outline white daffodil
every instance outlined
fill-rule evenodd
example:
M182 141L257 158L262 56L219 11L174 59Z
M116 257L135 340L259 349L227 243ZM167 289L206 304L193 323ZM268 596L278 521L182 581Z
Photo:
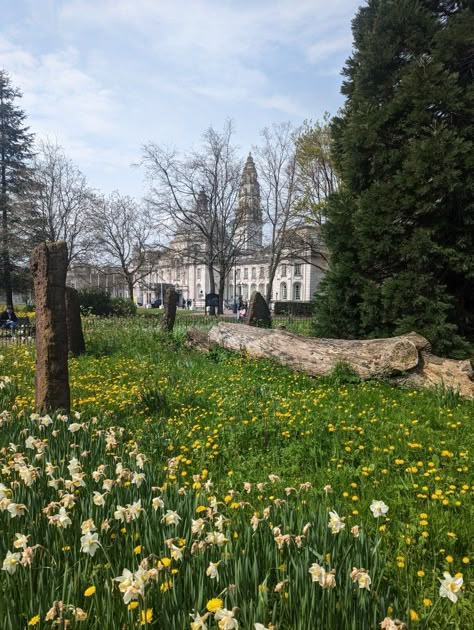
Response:
M11 576L15 573L21 557L21 553L13 553L8 551L6 556L3 562L2 569L9 573Z
M219 577L218 570L219 562L215 563L211 562L206 570L206 575L212 579L218 579Z
M134 472L132 476L132 478L131 483L137 486L138 487L140 487L145 479L145 474L143 473Z
M317 582L321 585L323 583L326 572L324 568L317 563L313 563L309 569L309 572L311 576L313 582Z
M383 501L377 500L373 500L370 506L370 510L371 510L374 517L378 518L388 513L389 508Z
M155 511L159 508L164 508L164 503L161 497L154 497L152 500L152 507Z
M193 534L201 534L204 529L205 525L205 521L201 518L200 518L196 520L192 519L191 524L191 530Z
M28 541L29 535L27 536L23 534L17 533L15 535L15 540L13 544L14 548L17 549L25 549L28 545Z
M115 519L123 522L127 520L128 511L127 508L117 504L117 508L114 512L114 517Z
M331 530L332 533L335 534L339 533L345 526L345 524L339 515L334 511L330 511L329 513L330 519L328 525L328 526Z
M233 609L230 611L224 608L223 608L216 611L215 616L215 620L218 621L218 626L220 630L238 630L238 623L235 618Z
M97 491L93 491L93 503L97 506L101 507L105 505L105 499L106 493L101 493Z
M139 500L127 506L130 517L132 521L137 519L144 510L141 506L141 499L139 499Z
M191 630L207 630L207 626L205 622L209 616L210 613L205 613L202 617L199 612L197 612L190 615L193 619L191 622L191 627L190 625Z
M161 521L163 524L163 522L167 525L177 525L181 519L177 512L169 510L167 510L166 514L162 517Z
M95 553L100 545L97 533L88 532L81 537L81 552L89 554L92 558L95 554Z
M13 518L21 516L23 516L27 510L26 506L23 504L12 503L11 501L7 507L8 512L10 513L10 517Z
M458 594L461 590L463 583L463 577L455 577L451 576L449 572L443 572L444 579L442 581L440 578L441 586L440 584L439 594L441 597L448 598L451 602L456 603L458 599L459 595Z
M76 422L69 424L68 430L72 433L74 433L80 430L81 428L81 424Z

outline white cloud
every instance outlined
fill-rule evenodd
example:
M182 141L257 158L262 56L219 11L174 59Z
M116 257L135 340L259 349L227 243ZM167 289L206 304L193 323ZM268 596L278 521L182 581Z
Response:
M307 48L306 53L308 58L311 63L316 63L326 59L336 53L346 52L351 50L352 39L349 32L338 37L330 36L323 37Z

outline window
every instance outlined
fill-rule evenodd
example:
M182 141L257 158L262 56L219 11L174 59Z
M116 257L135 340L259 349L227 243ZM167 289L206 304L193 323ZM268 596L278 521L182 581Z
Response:
M265 277L265 269L264 267L260 267L259 272L259 278L262 279Z
M197 269L197 279L200 280L201 278L201 269L199 266Z
M248 268L244 268L244 279L248 279Z
M300 300L301 300L301 284L299 283L295 283L293 287L293 300L297 301Z
M286 277L287 275L287 266L286 264L282 264L281 266L281 270L280 272L282 277Z
M257 278L257 274L256 269L254 266L251 271L251 275L252 279L256 279Z
M297 263L296 265L295 263L295 276L301 276L302 274L302 267L301 263Z
M287 285L284 281L280 286L280 299L283 300L287 300Z
M236 274L236 279L239 280L241 279L241 269L239 269L241 268L237 269Z

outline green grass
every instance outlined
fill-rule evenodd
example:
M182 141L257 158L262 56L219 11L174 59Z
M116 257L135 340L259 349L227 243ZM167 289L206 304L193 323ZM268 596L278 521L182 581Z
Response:
M154 609L153 628L188 628L193 608L204 614L207 600L222 594L226 608L239 607L240 628L251 628L254 622L277 624L277 628L376 628L386 614L402 619L412 628L467 628L472 618L472 491L470 466L474 404L444 390L402 390L384 382L360 382L342 369L327 379L315 380L274 365L219 350L207 355L185 349L183 341L187 324L179 321L173 337L161 335L156 321L139 318L135 320L96 320L86 326L88 354L70 362L73 405L87 423L79 450L92 452L83 465L89 471L107 458L101 436L91 436L98 427L123 426L128 434L113 454L131 467L129 437L149 459L146 468L147 483L140 488L118 489L108 499L108 511L116 537L100 536L103 546L92 559L80 552L80 522L99 512L91 502L92 481L88 477L66 539L74 552L67 563L55 528L51 534L39 516L31 521L34 543L46 536L55 562L37 568L38 583L30 594L18 571L11 577L2 572L0 583L5 595L0 613L14 630L41 609L41 618L65 588L71 604L89 610L88 629L101 623L135 623L137 611L128 611L112 579L125 569L136 570L142 557L170 555L165 542L169 534L149 509L152 481L166 497L165 506L184 517L172 535L185 540L185 561L174 562L173 588L162 591L162 572L157 583L149 584L139 610ZM1 406L24 420L4 423L0 430L0 447L5 465L10 442L22 444L33 394L33 352L23 347L3 350L3 373L14 377L0 392ZM222 548L209 548L204 555L188 553L194 541L188 529L198 504L206 505L216 496L218 512L228 519L224 534L229 539ZM115 502L129 503L141 497L147 508L142 524L122 534L113 517ZM456 604L437 595L443 571L463 574L465 592ZM325 590L312 582L307 569L314 561L336 571L337 589ZM306 521L313 524L300 550L293 542L279 551L270 527L279 526L283 534L299 535ZM41 492L22 493L22 501L30 506L29 518L56 495L41 479ZM0 512L2 537L0 559L5 556L21 523ZM370 592L356 588L347 575L354 566L368 568L374 584ZM54 441L51 454L63 469L70 454L69 435L62 429L61 438ZM346 528L334 537L327 529L328 510L332 509L345 518ZM372 500L382 500L390 507L387 516L374 520L369 508ZM204 575L210 560L223 563L219 585ZM255 534L249 520L255 512L260 520L271 504L270 518L261 521ZM97 593L88 601L81 593L91 583L97 584ZM363 528L358 540L349 533L354 524ZM138 542L146 541L137 560L132 550ZM275 592L276 584L287 579L281 592ZM209 628L218 627L211 617L207 621ZM280 481L270 482L268 475L278 475ZM50 564L48 579L41 576ZM307 481L310 490L299 489Z

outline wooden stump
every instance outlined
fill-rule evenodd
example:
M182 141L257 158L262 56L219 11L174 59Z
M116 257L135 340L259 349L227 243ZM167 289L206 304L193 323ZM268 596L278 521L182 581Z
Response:
M66 291L65 295L66 303L67 327L68 343L69 352L74 356L78 356L85 353L85 343L82 326L79 297L77 290L71 287L66 287Z
M161 323L161 330L165 332L172 332L174 325L176 316L177 302L177 295L175 289L172 287L168 287L165 292L164 301L164 308L163 317Z
M60 410L69 414L70 408L70 392L68 374L68 338L67 333L65 287L67 266L67 247L65 242L49 242L40 244L33 251L31 259L31 269L33 277L36 311L36 362L35 389L36 411L40 413Z

